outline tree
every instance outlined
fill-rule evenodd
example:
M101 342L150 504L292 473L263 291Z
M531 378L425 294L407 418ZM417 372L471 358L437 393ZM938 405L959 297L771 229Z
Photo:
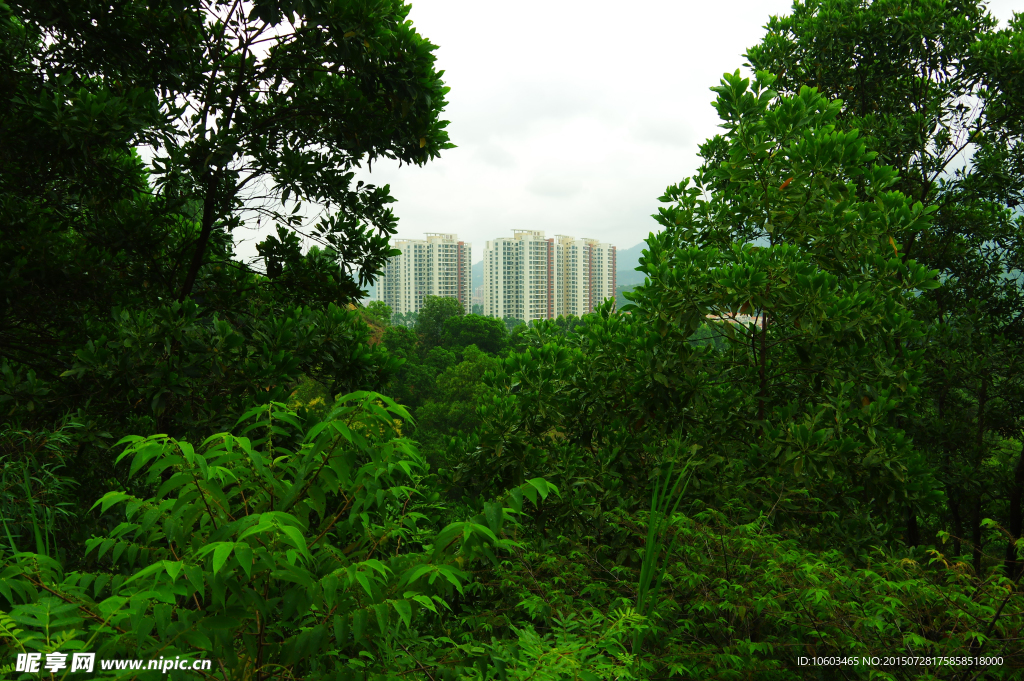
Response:
M789 16L771 18L765 40L746 53L755 68L778 74L777 89L793 95L804 85L818 87L823 94L846 101L837 121L843 128L860 130L870 147L901 174L895 186L913 199L938 206L933 220L919 232L910 233L902 247L903 259L914 258L943 272L943 286L925 297L938 305L940 315L976 300L986 306L986 314L1001 319L1018 319L1024 306L1024 295L1011 272L1020 271L1024 223L1007 210L1024 199L1024 147L1021 143L1024 102L1012 79L1023 58L1020 53L1022 18L1018 17L1007 29L997 31L997 22L979 0L931 1L909 4L889 0L867 3L851 0L797 0Z
M14 10L0 3L0 58L6 66L0 89L0 215L4 236L0 243L0 266L5 274L0 285L0 353L12 371L50 383L69 367L70 353L87 339L86 323L123 305L153 305L176 288L174 263L182 258L181 234L189 229L188 222L150 197L146 171L133 146L144 143L160 120L153 86L176 67L176 57L163 62L143 56L149 50L177 55L188 54L186 30L168 30L175 20L167 3L156 3L144 14L146 26L135 25L133 37L108 55L100 45L93 57L117 72L104 79L90 69L51 63L51 53L72 49L67 43L48 41L45 29L24 17L30 11L43 13L52 24L73 21L73 6L32 3L31 9L14 4ZM133 20L111 15L108 33L131 29ZM224 246L217 239L210 249Z
M122 312L109 330L77 351L75 364L66 372L67 387L92 400L88 414L113 426L142 421L157 431L194 437L205 429L228 428L246 408L272 401L284 401L304 376L319 382L331 396L368 386L384 385L397 368L397 361L369 342L369 330L357 312L332 305L325 309L294 308L284 314L260 318L256 313L254 322L237 326L215 317L205 324L198 306L188 301L152 311ZM177 341L184 349L167 354L167 345Z
M166 138L156 161L164 191L187 194L203 201L202 227L180 296L190 294L214 226L230 229L241 223L243 208L265 220L296 228L305 223L296 212L273 207L271 201L287 204L290 197L323 207L319 221L305 229L305 235L335 249L343 267L359 267L359 284L368 283L391 252L386 239L396 231L388 189L353 182L352 169L382 157L420 165L450 146L438 115L444 107L446 89L434 67L434 46L417 34L407 19L408 5L386 2L372 4L330 3L315 8L300 2L260 3L251 8L223 0L213 0L203 8L203 58L190 73L189 87L169 95L188 101L188 111L175 119L182 134ZM257 194L259 202L241 200L244 191ZM351 297L362 295L354 286Z
M988 574L973 576L934 545L928 554L903 542L906 513L930 514L942 504L942 484L902 427L917 416L929 328L914 316L917 301L940 286L936 271L901 256L900 242L927 229L936 211L893 188L899 177L839 118L843 104L806 87L794 95L776 93L770 72L746 80L736 72L714 89L724 132L700 147L704 163L695 176L667 189L657 219L664 229L650 237L640 267L648 281L631 293L631 315L615 314L610 300L570 333L552 321L539 321L521 336L525 347L506 358L491 382L498 395L478 409L484 425L450 454L451 481L470 498L541 474L569 492L538 515L530 547L490 576L492 603L477 616L491 618L519 605L557 630L571 612L578 636L598 646L588 615L595 602L640 604L642 574L662 588L646 621L659 634L633 646L636 679L722 673L764 678L799 676L782 650L806 643L807 630L825 632L816 645L827 648L843 638L854 647L919 645L973 655L982 649L1016 657L1022 597L990 557ZM989 604L976 611L993 637L983 647L963 640L959 595L974 594ZM725 336L725 348L716 351L695 336L709 317L748 314L757 323L712 325ZM914 594L883 614L883 593L892 586ZM856 625L870 611L887 633L863 636ZM556 642L566 659L581 641L564 636ZM531 651L540 647L524 635L518 643ZM595 597L581 605L583 591Z
M386 328L382 337L381 344L388 354L400 365L386 387L388 394L400 404L415 411L434 391L434 383L438 369L425 365L423 346L414 331L404 325L396 324Z
M1017 437L1024 420L1024 345L1024 293L1019 280L1024 254L1024 217L1011 211L1024 198L1024 101L1021 76L1024 18L1018 15L1003 30L979 0L862 3L856 0L816 0L795 3L789 16L771 18L765 39L746 53L752 65L779 75L776 87L789 94L808 84L847 102L836 121L844 129L861 129L871 147L901 174L895 186L913 198L938 207L931 221L906 234L899 250L904 260L913 258L941 272L941 285L915 300L914 314L929 325L924 403L922 417L904 422L945 482L946 509L924 529L909 508L906 535L911 544L920 543L924 530L951 532L958 555L962 544L972 546L974 569L980 572L984 543L982 521L987 516L999 518L1014 538L1021 537L1024 510L1020 507L1024 462L992 464L1007 437ZM1008 559L1014 555L1013 538L1006 549Z
M393 324L405 327L410 329L415 328L418 318L418 313L414 312L409 312L405 313L395 313L392 319Z
M463 350L463 361L440 372L436 380L436 387L430 397L416 412L418 424L417 436L427 445L440 446L451 436L472 432L481 421L477 412L479 406L489 401L496 392L484 382L484 375L498 367L498 360L471 344Z
M442 337L442 343L446 346L452 348L463 348L471 345L488 354L497 355L503 351L508 333L506 325L501 320L476 314L452 316L445 321Z
M653 281L635 292L640 314L661 329L691 334L709 314L719 317L746 312L756 317L747 327L724 326L734 340L730 357L707 364L710 374L725 377L746 396L737 412L748 427L741 440L714 446L724 458L737 447L749 449L748 472L759 469L774 480L806 481L824 500L844 489L862 489L863 501L828 507L848 520L840 541L851 551L870 535L870 522L898 523L903 519L887 505L872 504L869 499L894 499L924 509L937 498L937 483L923 476L924 466L898 425L912 413L921 368L923 330L909 312L920 293L937 288L936 272L900 255L899 243L927 228L934 211L893 188L899 178L893 168L879 164L856 130L845 131L835 124L843 106L804 86L797 95L780 95L770 88L775 76L761 71L752 83L731 74L722 81L715 104L727 132L701 147L706 163L694 180L668 188L658 218L666 231L652 239L640 266ZM742 423L727 416L713 431L738 436ZM876 363L879 354L887 357L884 368Z
M269 234L265 240L257 245L257 250L264 262L266 273L265 287L273 289L276 296L299 304L325 306L332 304L347 306L352 298L349 289L351 278L339 262L337 251L332 247L323 248L313 245L303 255L301 241L297 234L278 226L277 237ZM196 297L205 303L211 302L211 293L205 290Z
M415 325L416 333L421 337L427 349L440 345L443 341L446 323L452 318L462 316L464 312L462 305L457 299L437 296L425 296L417 317Z
M258 3L255 7L218 0L144 3L124 0L113 6L46 0L0 6L3 59L12 69L1 87L3 144L0 148L0 214L6 228L0 256L5 272L0 313L0 344L18 385L54 379L70 368L71 354L89 338L85 323L107 318L112 309L158 306L193 293L202 306L237 319L246 315L250 290L264 284L233 258L230 230L242 225L278 223L278 233L259 247L278 298L325 307L358 298L350 267L361 262L361 280L371 278L390 251L386 239L395 230L387 190L353 184L352 170L381 156L422 164L448 145L439 116L446 90L433 66L433 47L404 20L409 7L389 2L362 4L335 2L314 8L295 2ZM303 226L293 196L327 210L311 232ZM326 246L303 255L292 227ZM148 170L133 149L142 144L155 158ZM17 400L36 405L23 391Z
M433 48L405 20L409 7L394 3L320 3L135 2L95 3L48 0L0 4L0 52L7 69L0 83L0 214L5 236L0 242L0 400L12 427L42 434L70 417L76 452L68 467L79 484L74 503L87 505L115 481L129 483L113 464L115 433L135 431L188 439L230 428L243 412L269 401L284 401L305 375L333 394L384 384L394 366L380 348L371 347L365 325L347 303L359 295L352 274L354 262L368 278L390 252L387 240L394 227L387 190L355 185L352 173L360 164L384 156L417 163L433 158L448 142L438 115L446 92L433 65ZM264 275L234 258L231 228L271 219L280 229L259 246L267 271ZM296 197L321 206L317 247L302 249ZM81 509L83 523L101 522Z
M505 316L503 320L507 328L510 333L514 331L518 326L525 325L524 321L512 316Z
M366 311L379 326L386 327L390 325L393 315L391 307L382 301L372 301L364 307Z
M722 323L710 324L704 323L694 332L689 341L692 345L705 345L710 346L719 351L723 351L729 346L727 329L723 328Z
M640 265L649 282L627 295L638 304L625 315L613 314L610 302L590 317L581 333L566 334L553 322L541 322L524 334L525 350L511 354L495 382L502 402L489 407L480 441L460 469L467 477L484 470L495 489L541 474L575 490L578 476L593 484L596 508L647 493L647 478L668 450L699 448L702 465L695 474L693 489L711 504L731 499L752 513L773 508L778 521L802 527L813 518L822 519L813 534L823 544L862 552L874 542L895 540L904 518L888 501L925 510L941 492L899 424L912 415L921 372L923 330L908 311L918 295L937 286L934 271L899 257L899 240L928 222L933 211L890 188L897 178L895 170L878 164L857 133L837 130L836 119L843 105L806 88L794 96L780 96L771 89L772 75L762 72L752 81L728 73L717 91L716 107L727 132L701 146L704 163L696 177L668 188L658 218L664 229L650 238ZM730 346L722 353L690 340L709 316L728 316L740 312L756 316L756 324L720 326ZM592 455L607 462L600 467L586 465ZM619 477L613 489L597 475Z
M11 4L19 19L38 36L38 62L83 84L87 73L99 73L107 86L129 91L136 86L155 95L156 120L143 139L154 149L153 172L161 196L197 206L198 232L191 243L177 294L179 301L192 294L216 233L265 223L293 229L329 248L347 276L346 295L355 300L363 295L351 274L358 267L359 285L370 282L391 252L387 238L396 232L389 190L354 181L353 169L382 157L421 165L450 146L440 116L447 91L434 67L433 45L417 34L407 17L410 6L385 0L369 3L332 2L313 5L294 0L246 4L222 0L199 0L161 5L156 15L125 2L112 13L102 7L53 1ZM127 41L131 57L140 56L147 42L155 43L142 71L112 46L119 40ZM268 241L266 249L287 260L289 254ZM134 19L139 15L155 17L155 26L142 25ZM303 203L317 208L314 218L304 218ZM170 55L171 68L157 68Z

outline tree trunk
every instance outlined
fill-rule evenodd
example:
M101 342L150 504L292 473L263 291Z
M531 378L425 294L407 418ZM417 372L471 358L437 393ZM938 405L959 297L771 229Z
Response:
M980 576L981 572L982 552L982 531L981 522L983 489L978 488L974 503L972 522L973 560L976 575ZM974 476L978 476L983 460L983 452L985 417L985 411L987 399L987 374L983 374L978 408Z
M761 317L760 350L759 385L759 399L758 416L759 420L763 422L765 418L765 403L767 395L767 378L766 373L767 351L766 343L767 329L767 317L764 310L761 310Z
M203 209L202 227L185 280L178 298L178 302L183 302L191 293L204 258L211 234L213 225L216 220L216 210L217 204L216 195L217 177L215 173L208 170L205 185L205 195Z
M763 439L765 414L765 405L767 397L767 347L766 343L767 339L767 308L763 306L760 311L761 319L759 375L759 393L758 418L761 423L759 430L759 439ZM766 300L771 288L771 284L769 283L765 291ZM754 326L756 330L756 317Z
M972 514L972 532L973 554L973 564L976 576L980 577L982 565L982 536L981 513L982 503L981 492L979 491L974 503Z
M1022 520L1021 497L1024 490L1024 445L1015 468L1013 484L1011 488L1008 513L1009 517L1009 530L1012 537L1007 546L1005 564L1005 573L1011 579L1015 579L1020 572L1021 566L1017 559L1015 541L1021 538Z
M920 543L920 535L918 522L916 514L908 504L907 511L907 524L906 541L909 546L918 546Z
M959 504L954 495L951 489L947 488L947 497L949 501L949 507L953 519L954 539L954 554L959 557L962 553L962 545L961 540L963 536L963 526Z

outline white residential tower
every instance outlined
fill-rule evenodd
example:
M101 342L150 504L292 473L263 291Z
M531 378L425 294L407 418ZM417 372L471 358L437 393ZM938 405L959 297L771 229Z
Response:
M456 234L429 233L424 240L396 240L393 245L402 253L389 259L381 273L376 286L376 299L387 303L394 313L418 312L422 306L424 296L448 297L458 299L467 313L472 311L471 270L471 244L459 241Z
M592 311L605 299L615 297L616 277L616 247L593 239L576 239L565 235L546 239L543 232L532 230L515 230L512 238L500 238L486 242L484 253L483 311L485 315L499 318L512 317L526 321L569 315L581 316Z

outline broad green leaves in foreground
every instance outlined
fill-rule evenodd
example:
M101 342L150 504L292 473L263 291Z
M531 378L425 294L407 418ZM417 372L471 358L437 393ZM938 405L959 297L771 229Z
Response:
M504 533L515 525L525 497L537 504L554 489L544 480L533 480L485 506L482 514L441 527L437 495L421 488L426 465L410 441L397 435L396 420L409 417L403 408L376 393L354 393L340 399L325 421L306 425L276 402L252 410L241 418L235 433L220 433L197 445L163 436L127 437L120 460L157 491L148 499L111 491L96 503L101 510L122 509L124 520L106 536L89 539L87 552L97 567L91 571L64 574L58 562L38 554L16 553L0 574L0 595L15 605L9 616L23 631L8 642L21 649L45 651L87 648L105 657L155 658L177 655L218 659L233 678L348 675L369 666L396 672L416 665L408 649L432 634L423 625L447 610L471 577L467 570L479 556L495 562L497 553L516 546Z

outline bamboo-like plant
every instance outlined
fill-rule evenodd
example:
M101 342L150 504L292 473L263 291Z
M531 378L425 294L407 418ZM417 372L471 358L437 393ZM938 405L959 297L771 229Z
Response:
M694 459L700 445L693 445L685 462L680 462L680 456L672 457L660 471L658 477L654 480L647 534L637 592L636 610L650 622L656 609L656 598L664 579L667 569L667 560L676 546L676 535L666 536L672 518L678 509L692 476ZM632 653L638 657L647 627L641 627L634 631ZM659 559L663 554L666 559L659 564Z
M0 437L0 461L0 518L8 548L15 554L23 550L34 550L36 554L54 557L57 543L56 534L58 524L73 513L70 508L73 504L68 500L68 490L75 482L57 472L64 468L64 450L70 446L70 439L62 429L77 427L75 423L69 423L54 432L33 433L8 428ZM27 535L28 545L19 546L19 542Z

